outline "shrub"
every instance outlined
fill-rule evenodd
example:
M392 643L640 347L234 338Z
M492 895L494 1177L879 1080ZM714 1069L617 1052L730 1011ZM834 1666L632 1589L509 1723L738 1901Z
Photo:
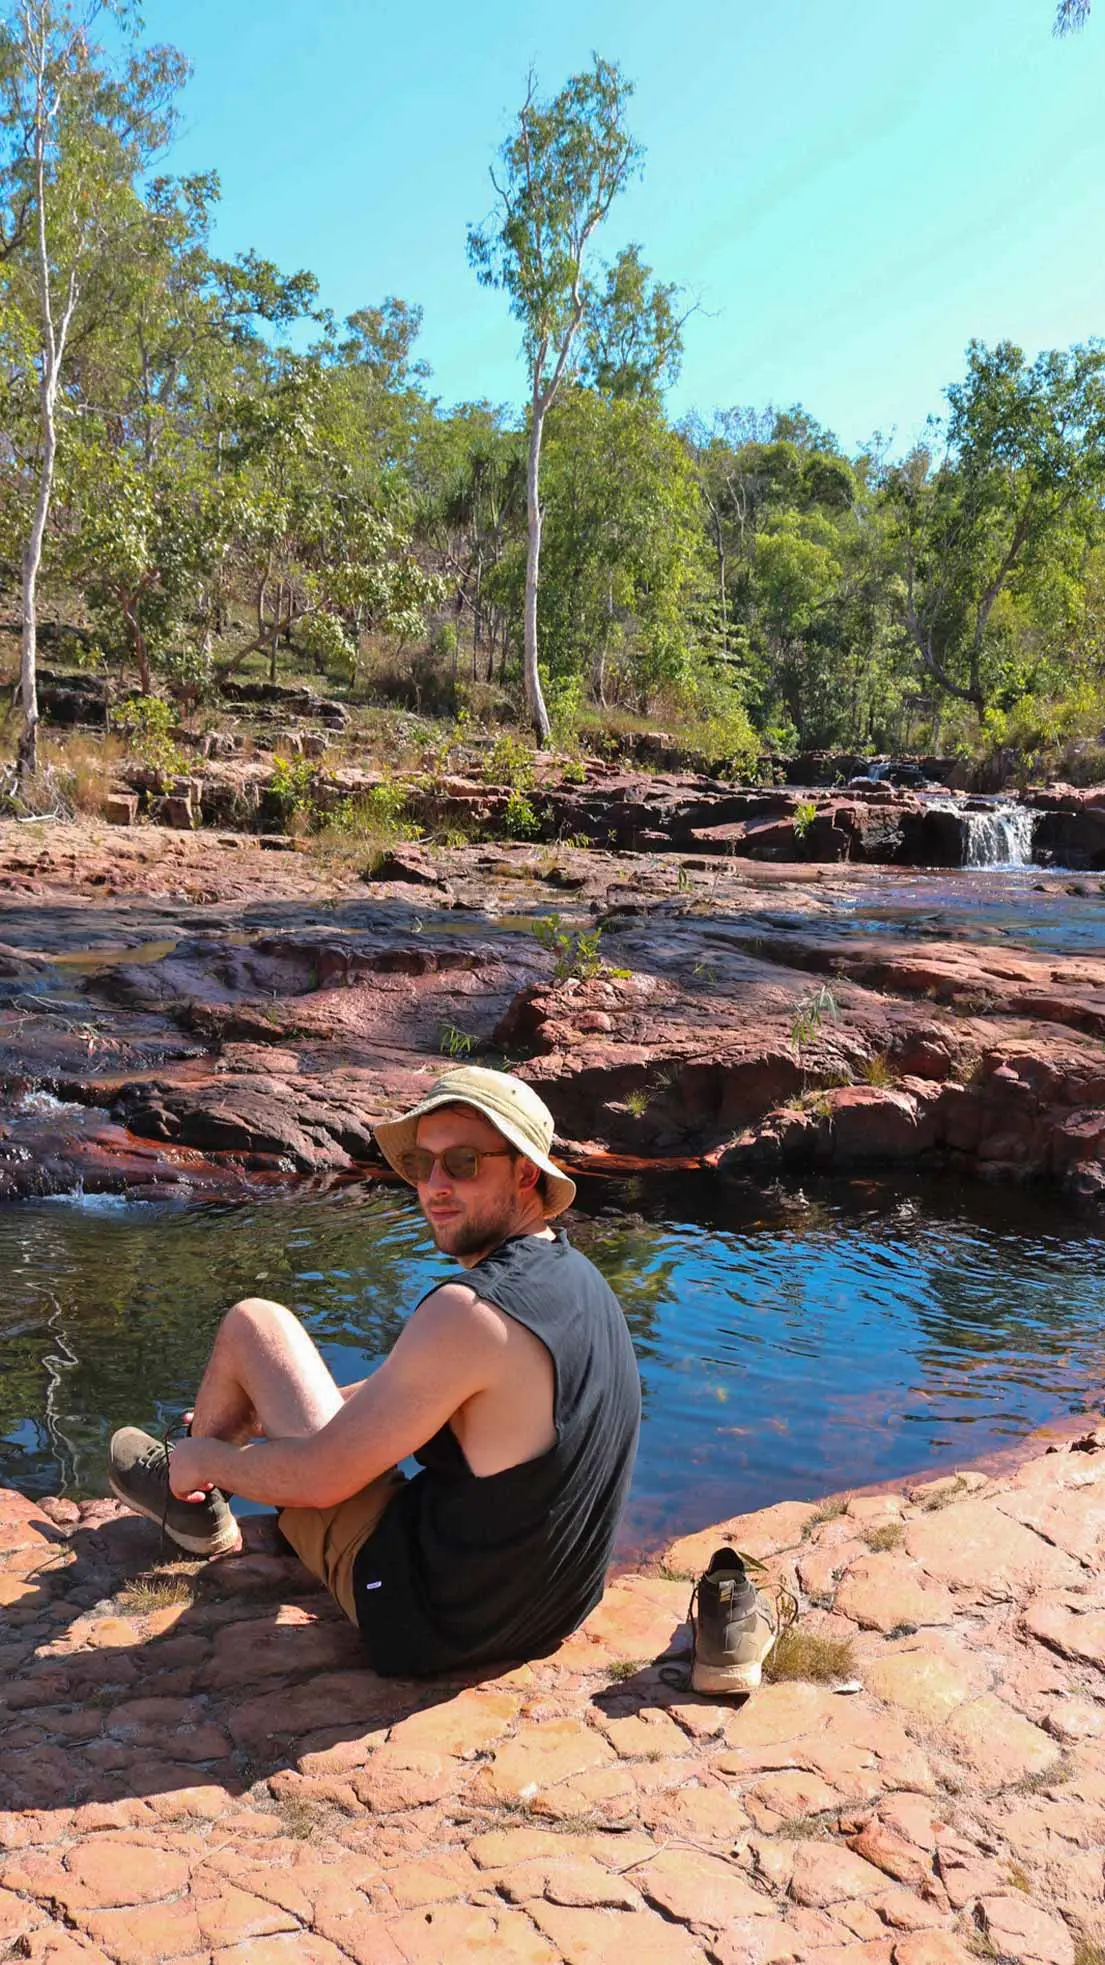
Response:
M557 914L538 918L531 930L540 943L554 955L553 981L559 982L571 979L589 980L599 973L603 965L600 953L601 926L589 931L573 929L563 923Z

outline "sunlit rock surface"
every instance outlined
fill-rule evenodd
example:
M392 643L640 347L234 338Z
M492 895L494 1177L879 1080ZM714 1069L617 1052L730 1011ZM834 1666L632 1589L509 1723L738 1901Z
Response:
M1038 1965L1074 1965L1105 1942L1105 1618L1105 1428L1090 1421L1064 1439L1038 1436L996 1474L972 1469L889 1492L775 1506L686 1536L649 1569L615 1577L593 1617L550 1658L464 1680L382 1681L363 1665L356 1635L256 1517L245 1556L205 1565L160 1563L157 1530L110 1502L30 1501L0 1490L0 1710L0 1945L5 1956L70 1965L145 1965L147 1961L417 1965L489 1958L566 1965L691 1965L968 1965L981 1954ZM717 1542L732 1535L800 1598L800 1633L851 1643L826 1679L769 1682L744 1703L699 1698L687 1689L690 1581Z

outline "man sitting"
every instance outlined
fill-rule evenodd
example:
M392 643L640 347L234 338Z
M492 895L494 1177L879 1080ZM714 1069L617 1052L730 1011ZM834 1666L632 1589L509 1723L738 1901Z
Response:
M241 1548L241 1536L224 1494L275 1505L285 1538L361 1631L371 1663L380 1673L416 1675L547 1653L598 1603L632 1472L640 1421L640 1379L623 1311L596 1268L548 1224L573 1201L575 1185L550 1159L553 1117L531 1087L505 1073L467 1066L445 1074L410 1113L377 1127L377 1140L390 1165L414 1186L436 1244L461 1267L419 1302L389 1355L369 1378L340 1389L298 1319L278 1303L252 1297L234 1305L220 1326L196 1399L190 1435L168 1449L132 1427L112 1439L108 1477L113 1491L191 1554L222 1556ZM408 1481L396 1464L413 1454L421 1470Z

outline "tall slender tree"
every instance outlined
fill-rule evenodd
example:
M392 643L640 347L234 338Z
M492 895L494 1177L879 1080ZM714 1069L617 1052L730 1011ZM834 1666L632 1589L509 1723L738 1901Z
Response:
M539 673L537 608L541 544L540 461L545 419L570 368L577 339L593 298L587 271L595 234L640 162L641 150L626 127L625 114L632 87L618 67L595 56L591 69L572 77L551 101L539 101L532 75L516 126L501 148L498 167L490 172L496 195L495 209L484 225L468 230L469 257L482 284L506 291L514 317L521 323L529 384L527 496L527 550L524 619L524 679L527 705L539 745L548 743L551 731Z

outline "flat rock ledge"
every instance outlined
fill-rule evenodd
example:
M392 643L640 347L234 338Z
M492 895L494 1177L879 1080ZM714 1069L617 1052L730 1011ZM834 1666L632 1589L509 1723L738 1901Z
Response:
M954 1473L897 1491L779 1504L680 1540L652 1567L616 1577L589 1622L549 1659L460 1681L382 1681L361 1664L356 1638L260 1519L250 1520L247 1555L209 1565L159 1564L157 1531L109 1502L34 1501L0 1490L0 1706L0 1957L57 1965L445 1965L486 1960L573 1965L969 1965L978 1957L1040 1965L1093 1965L1105 1955L1105 1426L1090 1420L1077 1438L1035 1436L1015 1471ZM777 1680L743 1703L695 1697L686 1688L688 1579L730 1538L799 1594L807 1667L828 1664L828 1644L846 1642L826 1681Z

